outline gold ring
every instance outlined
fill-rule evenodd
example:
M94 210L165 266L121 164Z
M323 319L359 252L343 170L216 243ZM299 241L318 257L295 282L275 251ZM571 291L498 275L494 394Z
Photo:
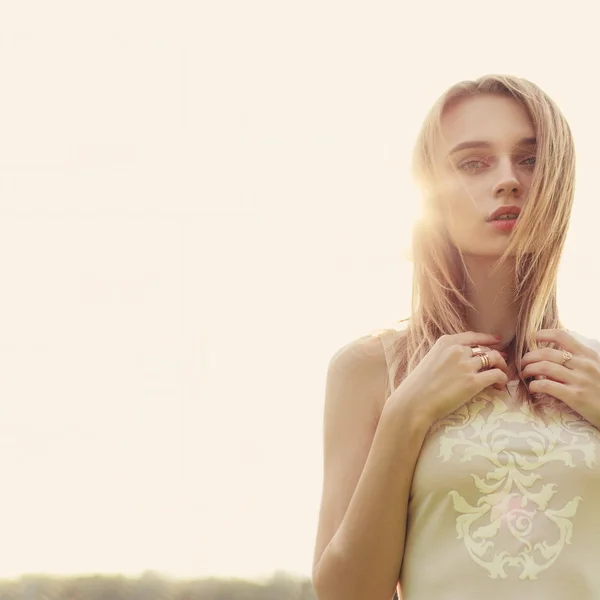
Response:
M566 362L571 359L573 355L568 351L563 349L563 359L561 364L564 365L565 365Z
M490 365L489 358L487 353L481 353L483 354L478 354L476 355L480 358L482 365L479 371L488 370Z

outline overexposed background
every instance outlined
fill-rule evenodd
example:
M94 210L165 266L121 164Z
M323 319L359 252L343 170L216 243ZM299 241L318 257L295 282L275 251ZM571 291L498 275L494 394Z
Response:
M572 1L553 8L543 2L487 4L261 0L208 2L120 0L0 3L0 274L2 278L0 356L0 578L26 573L141 572L149 568L178 576L230 575L257 578L279 569L309 576L319 507L322 472L322 409L326 369L334 352L354 338L409 315L411 267L403 256L419 198L409 179L409 158L418 128L431 103L453 82L493 72L517 74L537 82L558 102L572 125L578 149L577 198L560 278L561 315L569 328L600 338L599 292L598 83L586 66L600 51L593 4Z

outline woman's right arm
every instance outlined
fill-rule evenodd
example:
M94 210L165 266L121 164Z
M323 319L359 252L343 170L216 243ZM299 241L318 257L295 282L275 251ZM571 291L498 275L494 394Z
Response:
M387 369L382 343L376 336L353 341L333 357L328 368L324 412L324 468L322 496L312 574L313 585L319 600L391 600L398 583L404 548L409 495L414 469L430 423L414 410L416 403L396 392L387 399Z

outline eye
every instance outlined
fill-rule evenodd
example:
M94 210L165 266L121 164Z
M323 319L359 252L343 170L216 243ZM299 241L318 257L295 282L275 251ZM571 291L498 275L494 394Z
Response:
M476 170L480 166L486 164L481 160L472 159L468 159L457 164L457 168L467 171L471 172Z
M524 166L531 166L531 167L535 166L536 162L536 156L532 156L526 159L521 162ZM533 162L528 162L531 161Z

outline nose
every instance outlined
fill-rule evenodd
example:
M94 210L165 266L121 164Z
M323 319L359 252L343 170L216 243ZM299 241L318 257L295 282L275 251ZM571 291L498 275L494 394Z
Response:
M509 161L499 172L499 177L497 182L494 187L494 196L508 196L513 195L518 198L522 192L522 186L515 173L514 165Z

